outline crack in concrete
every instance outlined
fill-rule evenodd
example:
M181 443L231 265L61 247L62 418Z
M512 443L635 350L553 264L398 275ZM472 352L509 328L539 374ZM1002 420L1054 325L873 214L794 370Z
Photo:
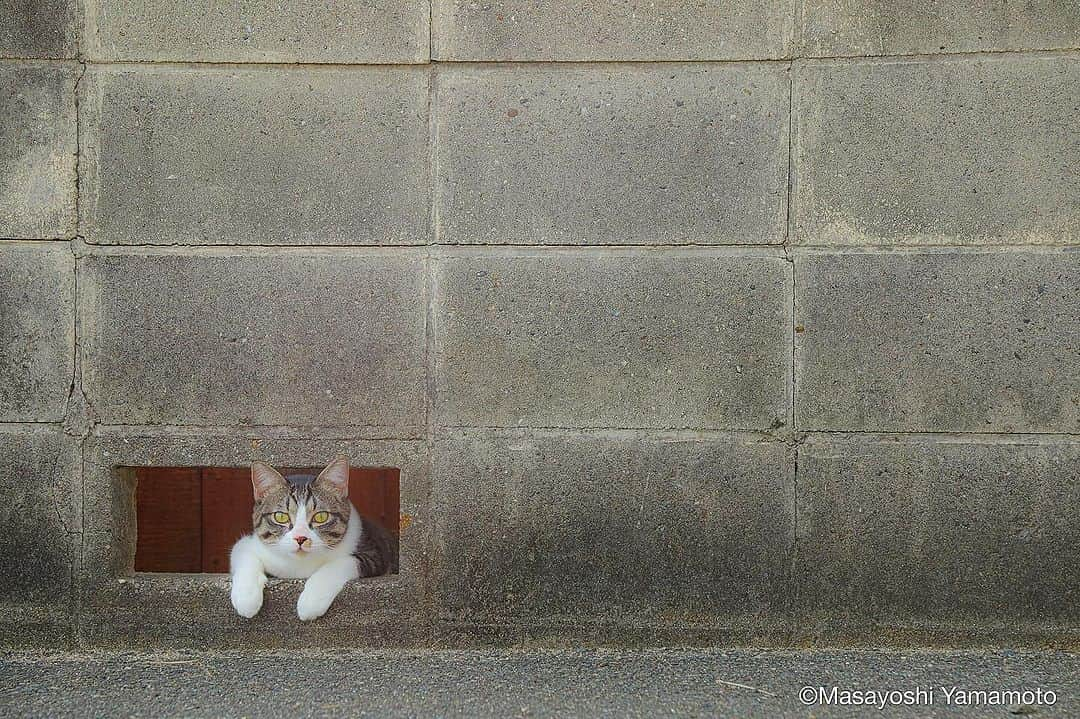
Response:
M996 49L970 51L946 51L860 55L855 54L817 55L792 52L774 56L716 59L661 59L639 60L610 59L566 60L445 60L434 58L429 50L429 61L383 63L371 62L338 63L332 62L260 62L191 60L181 61L139 60L96 60L80 58L78 62L104 67L142 66L200 71L217 68L232 71L239 69L291 69L325 71L354 69L372 71L387 67L402 68L427 68L441 65L454 66L570 66L593 65L612 66L675 65L736 65L789 63L796 60L828 62L952 61L966 59L1024 57L1053 57L1073 55L1080 50L1080 45L1054 48ZM0 61L41 62L42 58L4 57Z

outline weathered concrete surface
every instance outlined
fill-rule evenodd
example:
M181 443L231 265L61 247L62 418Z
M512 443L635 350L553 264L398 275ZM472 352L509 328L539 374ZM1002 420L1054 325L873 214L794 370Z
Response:
M483 624L563 618L568 620L647 621L663 624L723 623L753 630L779 617L788 606L787 574L792 555L794 512L793 457L785 443L744 435L710 436L627 432L561 433L546 431L450 431L436 440L433 486L433 513L437 526L435 581L444 618Z
M0 712L9 717L76 717L95 716L156 717L166 714L189 717L494 717L739 717L772 719L875 716L879 710L863 706L805 705L798 697L803 686L880 691L933 689L933 705L886 706L882 717L1002 717L1033 712L1036 717L1076 716L1080 691L1080 657L1063 652L969 651L839 651L681 650L355 651L328 652L309 644L302 651L267 653L102 653L43 656L20 654L0 659L0 672L8 679L0 693ZM964 705L950 704L942 687L964 691L1042 689L1045 698L1039 705Z
M793 0L734 0L722 3L666 3L640 2L583 4L561 0L555 2L525 3L502 0L480 3L463 0L432 0L434 57L441 60L579 61L584 60L714 60L787 58L792 36Z
M77 43L76 0L0 0L0 57L33 58L71 58L75 56Z
M1080 47L1080 5L1070 0L1037 0L1020 3L972 2L968 0L940 0L932 3L916 0L799 0L799 29L802 54L819 56L956 53L960 52L1036 50Z
M1044 251L958 252L937 251L925 253L810 254L796 257L796 321L805 331L796 335L796 426L803 430L1017 432L1080 432L1080 253Z
M209 433L205 430L124 428L100 428L87 440L85 479L86 515L94 520L87 524L81 584L80 640L83 645L102 647L142 647L237 648L301 646L400 646L430 642L430 626L425 617L422 600L430 573L428 569L431 532L429 458L425 441L362 440L349 430L320 430L317 437L293 430L268 430ZM263 610L251 621L239 617L230 605L227 575L133 573L137 526L134 474L122 468L142 466L203 466L244 467L257 458L279 466L319 466L337 454L346 454L354 466L400 468L401 574L350 583L326 615L313 625L300 622L294 609L302 586L299 581L276 581L269 586Z
M35 239L52 239L73 237L75 233L76 141L75 87L77 67L74 63L0 62L0 238Z
M786 208L789 84L786 66L778 65L668 65L464 67L440 68L437 79L438 229L440 240L452 243L532 244L722 244L782 242L786 229Z
M416 436L426 422L426 264L421 252L407 249L321 252L317 250L220 250L183 255L167 250L100 251L80 259L80 306L84 387L99 420L111 424L366 426L396 427L394 436Z
M0 243L0 421L60 421L63 417L65 404L72 380L75 358L75 260L66 244L46 243Z
M1080 102L1080 56L1011 57L866 62L828 61L799 64L796 77L795 190L795 234L799 243L834 244L946 243L1074 243L1080 236L1080 150L1077 107Z
M365 63L398 63L425 62L428 58L429 34L429 3L418 0L380 0L376 2L352 2L346 0L312 3L288 3L252 0L241 3L223 3L212 0L173 0L148 4L139 0L87 0L87 56L96 61L134 60L196 62Z
M426 242L429 236L428 184L427 70L421 68L207 69L141 67L136 69L94 68L86 76L81 110L84 150L80 166L84 233L89 241L102 243L281 244L393 244Z
M0 636L0 646L27 646L63 648L71 643L73 586L81 526L81 487L79 475L79 451L76 441L60 433L58 429L41 425L0 424L0 516L4 529L0 536Z
M1071 630L1075 646L1080 620L1080 522L1080 441L1051 441L1020 437L988 440L906 436L902 438L864 437L843 439L814 437L800 448L798 467L798 532L796 574L800 609L808 614L801 630L812 636L817 626L848 625L932 624L952 620L975 627L1001 626L1002 636L1031 627L1059 627L1063 639Z
M661 255L636 251L587 254L579 251L481 254L469 250L435 259L436 419L440 425L764 429L787 423L789 407L790 349L790 265L780 256L695 251Z

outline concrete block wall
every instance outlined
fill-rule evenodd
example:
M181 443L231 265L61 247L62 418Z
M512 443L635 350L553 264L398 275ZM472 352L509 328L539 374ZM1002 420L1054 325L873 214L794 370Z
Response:
M241 646L505 643L1020 644L1080 647L1080 46L1077 4L1053 0L1006 7L956 2L510 3L448 0L321 4L164 2L46 0L0 4L0 488L5 515L2 644L18 646ZM224 576L134 574L134 467L320 463L343 451L357 464L401 468L402 574L354 584L323 621L302 626L291 613L298 587L274 583L263 615L245 622L230 611Z

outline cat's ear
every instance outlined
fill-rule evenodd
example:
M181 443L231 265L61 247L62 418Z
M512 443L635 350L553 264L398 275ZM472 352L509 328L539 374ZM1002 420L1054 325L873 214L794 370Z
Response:
M285 478L272 467L265 463L258 461L252 463L252 482L255 500L261 500L272 488L286 484Z
M341 455L333 460L316 478L316 482L320 483L329 488L343 498L348 497L348 489L350 469L349 460L347 456Z

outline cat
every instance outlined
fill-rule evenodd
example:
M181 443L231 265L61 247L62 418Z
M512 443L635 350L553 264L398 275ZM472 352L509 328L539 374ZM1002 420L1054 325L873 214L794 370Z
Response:
M349 459L340 455L318 475L282 475L263 461L252 463L252 480L255 503L253 514L253 534L242 537L233 547L230 558L231 602L238 614L246 618L254 617L262 607L267 574L282 578L306 578L296 608L298 617L305 622L323 616L346 583L359 577L368 577L397 572L397 542L385 529L359 514L348 499Z

